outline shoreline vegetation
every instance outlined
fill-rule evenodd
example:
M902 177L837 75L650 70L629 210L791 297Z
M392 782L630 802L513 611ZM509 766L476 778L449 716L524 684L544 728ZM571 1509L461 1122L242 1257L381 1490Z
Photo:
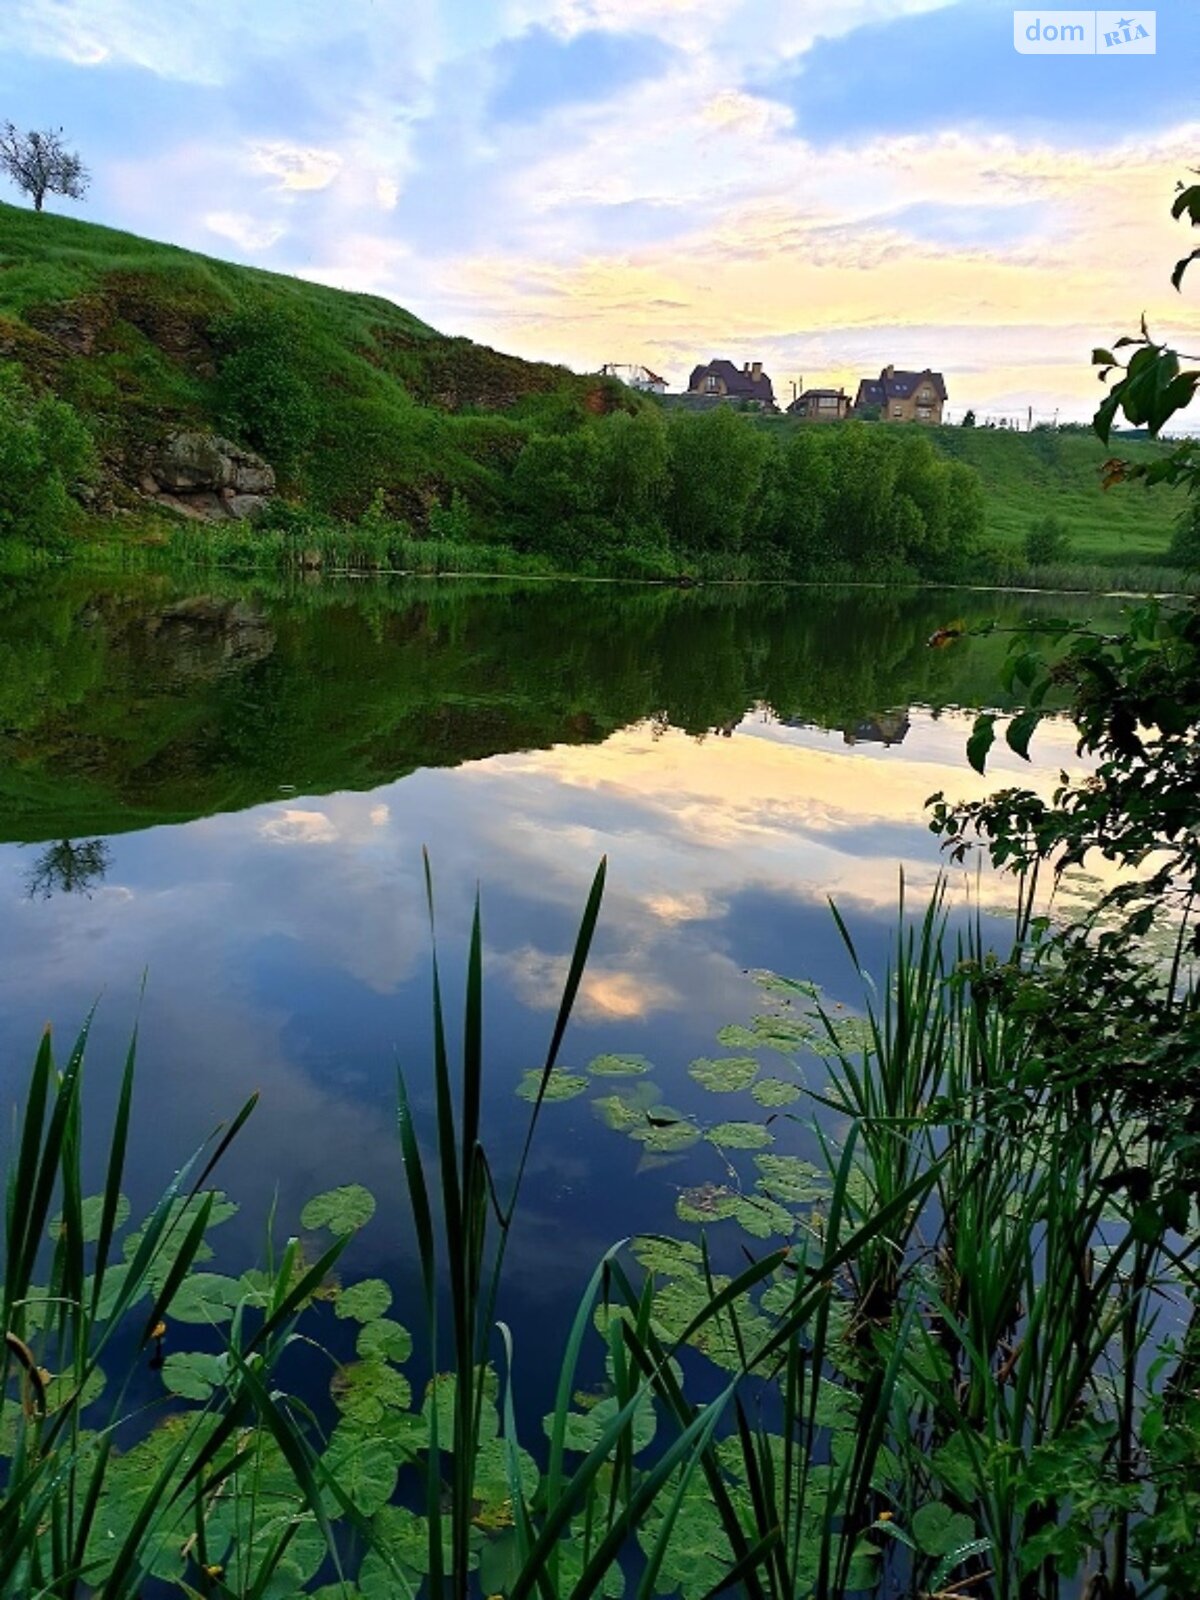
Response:
M1189 546L1177 528L1186 498L1170 486L1100 488L1106 447L1082 427L1026 432L857 421L818 425L721 406L703 415L672 409L611 379L529 362L434 332L395 304L225 263L89 224L0 205L0 573L70 563L115 570L158 562L169 568L442 572L618 577L649 581L877 581L1170 592L1188 588ZM251 495L222 488L221 465L210 483L196 466L226 444ZM1134 468L1153 475L1169 449L1141 436L1115 440ZM164 459L180 436L201 442L184 461ZM255 500L253 521L224 515L236 498ZM189 496L216 520L198 520L177 509Z

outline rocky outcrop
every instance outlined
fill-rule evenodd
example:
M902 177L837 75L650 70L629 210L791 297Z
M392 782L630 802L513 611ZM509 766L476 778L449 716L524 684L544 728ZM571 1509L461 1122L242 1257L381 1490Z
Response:
M141 488L149 498L199 520L251 519L262 512L276 488L275 471L263 458L218 435L199 431L184 431L170 436L152 457L142 477Z

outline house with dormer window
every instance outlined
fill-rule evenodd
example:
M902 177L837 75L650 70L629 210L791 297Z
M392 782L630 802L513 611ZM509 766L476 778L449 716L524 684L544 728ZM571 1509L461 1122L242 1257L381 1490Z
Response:
M943 375L928 368L920 372L898 370L890 365L882 370L878 379L862 379L859 384L854 409L859 414L869 411L889 422L918 422L931 425L941 423L947 392Z

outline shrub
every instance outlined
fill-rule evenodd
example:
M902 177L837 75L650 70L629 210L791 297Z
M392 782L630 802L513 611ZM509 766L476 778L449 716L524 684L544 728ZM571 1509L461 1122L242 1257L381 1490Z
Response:
M298 318L281 308L258 306L244 308L214 320L209 330L220 352L217 401L221 425L239 441L260 451L282 472L292 471L316 435L317 411L314 395L298 364L298 354L305 346L304 330Z
M1177 521L1169 549L1169 559L1173 564L1191 572L1200 572L1200 501L1190 505Z
M87 428L71 406L51 396L33 396L15 365L0 366L0 538L21 540L46 547L60 539L71 507L71 492L91 476L95 462L94 446Z
M1027 562L1033 566L1042 566L1067 559L1070 553L1071 542L1069 530L1059 517L1048 515L1032 524L1024 540L1024 552Z

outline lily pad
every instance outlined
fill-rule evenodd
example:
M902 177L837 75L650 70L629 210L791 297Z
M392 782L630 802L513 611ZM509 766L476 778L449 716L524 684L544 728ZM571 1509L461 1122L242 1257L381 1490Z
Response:
M757 1103L767 1108L777 1108L794 1102L801 1094L800 1088L795 1084L776 1077L761 1078L754 1084L750 1092Z
M588 1086L588 1078L556 1067L549 1075L542 1098L546 1102L559 1102L571 1100L584 1092ZM531 1069L524 1073L516 1091L519 1097L532 1103L537 1101L543 1078L543 1070Z
M567 1449L585 1454L598 1444L606 1428L621 1409L615 1396L609 1396L583 1414L572 1412L567 1415L564 1441ZM647 1447L652 1441L656 1432L657 1422L652 1397L647 1393L639 1400L632 1413L632 1446L635 1453ZM544 1418L543 1425L548 1438L552 1435L554 1420L553 1413Z
M407 1360L412 1350L412 1337L408 1330L399 1323L382 1316L376 1320L368 1321L358 1334L356 1345L357 1354L364 1359L383 1359L397 1363Z
M190 1274L182 1282L164 1312L170 1318L183 1323L214 1324L229 1321L243 1294L242 1286L239 1281L223 1275L203 1272Z
M85 1197L81 1203L82 1242L86 1244L94 1243L99 1239L105 1200L103 1195ZM122 1193L117 1197L114 1219L114 1229L120 1229L128 1219L130 1212L130 1203L128 1197ZM61 1211L52 1220L49 1230L50 1238L57 1239L63 1234L63 1219Z
M633 1240L631 1248L634 1256L645 1270L667 1276L679 1276L693 1273L702 1265L703 1256L699 1247L690 1241L659 1236L639 1236Z
M815 1166L794 1156L758 1155L753 1159L760 1172L759 1186L774 1199L789 1204L808 1204L821 1198L826 1192L827 1187L822 1174Z
M355 1427L348 1427L344 1421L335 1429L323 1458L323 1465L330 1470L339 1487L363 1515L371 1516L389 1502L395 1489L399 1470L399 1463L395 1454L386 1443ZM340 1502L330 1492L327 1496L327 1509L332 1515L340 1511Z
M748 1056L733 1056L718 1058L700 1058L692 1062L688 1069L690 1075L705 1088L715 1092L734 1092L746 1089L752 1084L759 1071L759 1064L755 1058Z
M608 1078L625 1078L642 1076L652 1070L651 1063L643 1056L632 1054L609 1053L597 1056L589 1064L587 1070L590 1076Z
M701 1129L693 1122L667 1106L656 1106L642 1114L640 1125L629 1130L629 1137L642 1144L647 1151L662 1154L672 1154L688 1148L698 1142L701 1137Z
M355 1183L327 1191L311 1199L300 1214L303 1228L314 1231L324 1228L336 1235L342 1236L356 1231L370 1221L375 1211L375 1197L364 1187Z
M773 1135L761 1124L731 1121L718 1124L706 1130L705 1137L712 1143L726 1149L762 1149L773 1143Z
M407 1379L387 1362L373 1358L352 1363L338 1370L331 1381L330 1391L336 1403L346 1416L362 1423L371 1423L382 1417L386 1410L393 1408L405 1410L411 1401L411 1387Z
M362 1280L341 1291L335 1303L336 1317L368 1323L382 1317L392 1303L392 1292L384 1281L378 1278Z
M162 1371L163 1382L167 1389L183 1398L200 1402L207 1401L217 1387L223 1384L227 1375L228 1365L225 1357L208 1352L174 1352L167 1356Z
M707 1182L682 1190L676 1202L676 1212L682 1221L703 1224L726 1219L733 1215L735 1205L740 1196L736 1190L728 1186Z

